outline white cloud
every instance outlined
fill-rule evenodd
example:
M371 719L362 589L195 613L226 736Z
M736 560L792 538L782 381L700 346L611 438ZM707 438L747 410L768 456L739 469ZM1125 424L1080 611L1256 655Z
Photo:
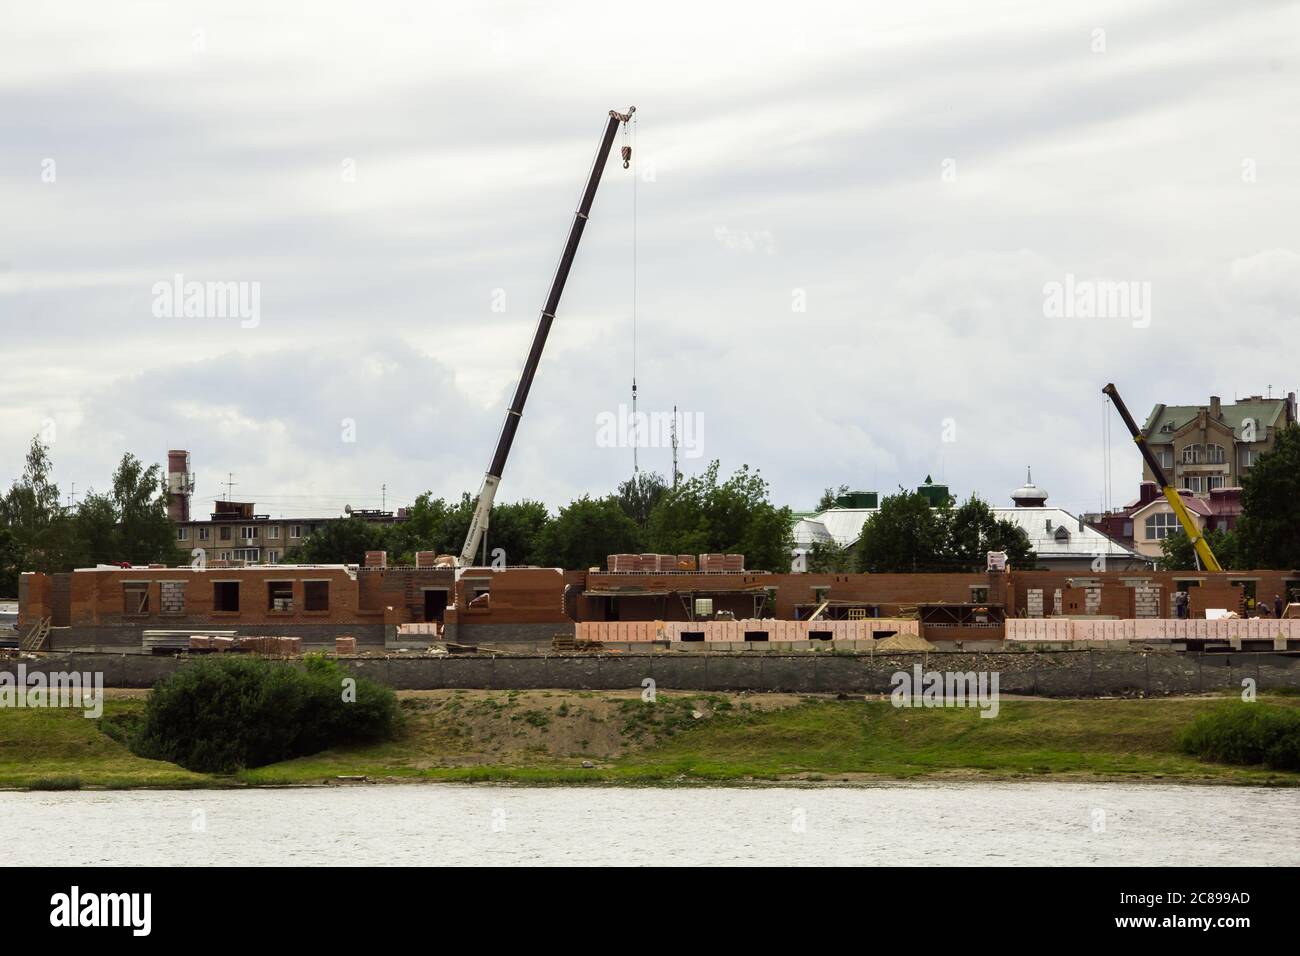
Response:
M0 325L5 363L0 378L0 480L18 473L26 442L47 418L60 423L54 457L63 485L103 485L122 450L160 461L168 447L189 447L206 497L233 470L237 489L274 507L375 504L384 482L398 504L428 487L446 495L477 488L552 272L606 108L638 105L637 160L655 176L638 184L638 373L643 409L697 411L705 423L704 457L762 467L780 501L809 507L827 484L886 490L934 475L1002 502L1029 462L1056 504L1092 508L1102 493L1100 386L1115 380L1133 408L1298 384L1279 336L1297 317L1295 130L1277 118L1298 113L1300 89L1289 77L1296 7L1112 2L1075 13L1024 1L973 8L956 0L873 9L833 3L658 4L612 35L606 5L482 3L450 12L438 5L315 4L310 21L235 0L165 4L134 13L83 2L57 18L39 4L10 12L0 54L7 145L0 166ZM592 420L631 397L632 183L611 158L505 478L503 499L603 493L631 471L631 452L597 447ZM1042 283L1065 276L1151 282L1156 308L1151 328L1042 317ZM153 318L150 287L179 272L197 280L260 282L260 325ZM1136 454L1116 439L1114 498L1125 499L1140 473ZM668 451L649 449L640 464L668 473ZM339 442L340 419L356 419L356 445ZM1089 49L1095 27L1106 29L1106 53ZM40 179L46 158L57 161L56 182Z

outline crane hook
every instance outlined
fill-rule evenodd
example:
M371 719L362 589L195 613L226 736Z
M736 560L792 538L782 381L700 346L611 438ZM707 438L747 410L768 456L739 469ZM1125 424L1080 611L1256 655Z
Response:
M630 145L625 145L621 147L621 152L623 163L623 168L625 169L629 168L632 153L632 149Z

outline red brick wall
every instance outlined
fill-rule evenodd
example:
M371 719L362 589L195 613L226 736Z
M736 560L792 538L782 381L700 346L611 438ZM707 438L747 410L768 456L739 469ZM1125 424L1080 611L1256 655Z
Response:
M204 571L146 568L75 571L71 576L71 626L108 626L126 624L162 629L199 624L215 627L243 624L308 623L346 624L366 620L367 615L359 614L357 582L340 568L289 568L260 567L243 569L212 569ZM240 582L240 604L238 612L213 611L214 583L218 581ZM149 582L149 613L141 615L125 613L124 582ZM162 614L159 581L184 581L184 611L179 614ZM327 580L329 584L329 609L325 611L305 611L303 580ZM267 582L292 581L294 608L291 612L269 610Z

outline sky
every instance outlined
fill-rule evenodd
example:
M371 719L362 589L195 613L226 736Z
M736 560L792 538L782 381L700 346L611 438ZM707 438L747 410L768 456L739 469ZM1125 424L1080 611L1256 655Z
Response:
M0 51L0 484L16 478L33 435L47 441L63 496L105 489L123 452L164 464L170 447L190 450L199 516L225 493L271 515L316 516L478 490L609 110L636 105L633 170L611 156L497 498L564 502L610 491L634 469L629 429L619 427L636 373L639 410L663 420L679 409L680 470L759 468L776 503L810 510L827 485L888 492L933 478L1002 506L1030 467L1052 504L1077 512L1134 498L1141 460L1100 390L1112 380L1140 420L1153 406L1300 389L1295 344L1300 324L1300 3L740 3L736 4L221 2L7 4ZM647 421L636 464L669 475L669 439Z

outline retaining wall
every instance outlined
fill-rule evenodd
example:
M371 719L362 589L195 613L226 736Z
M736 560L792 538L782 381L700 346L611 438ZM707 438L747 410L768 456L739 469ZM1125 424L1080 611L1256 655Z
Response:
M1300 655L1261 653L1182 654L1084 650L1013 653L945 652L890 654L659 654L606 656L466 657L430 658L344 658L341 662L355 674L368 676L397 689L461 688L607 690L640 688L647 677L661 688L703 691L776 691L802 693L880 694L892 690L892 675L920 664L925 671L999 672L1000 693L1068 697L1196 694L1221 689L1240 690L1243 678L1253 678L1261 691L1300 687ZM54 654L23 662L29 672L85 671L103 672L105 687L145 687L188 663L184 659L134 655ZM17 660L0 661L0 670L16 673Z

